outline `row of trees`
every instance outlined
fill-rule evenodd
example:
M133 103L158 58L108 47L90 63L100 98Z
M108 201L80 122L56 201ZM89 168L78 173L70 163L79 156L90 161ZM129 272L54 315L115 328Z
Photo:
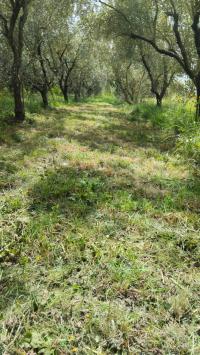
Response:
M200 0L190 0L186 3L182 0L111 0L59 0L10 0L0 0L0 86L9 88L13 94L15 110L15 121L23 121L25 117L24 101L23 96L24 90L38 92L41 96L44 108L48 106L48 93L55 86L59 87L65 101L69 101L69 95L73 94L76 101L93 94L97 94L108 85L117 95L130 104L141 101L150 95L154 95L157 105L160 106L171 84L180 77L183 84L188 78L196 89L197 97L197 117L200 117Z
M187 1L181 0L107 0L109 1L98 0L105 9L104 16L105 26L109 27L109 32L112 36L121 38L125 44L128 38L133 41L134 45L138 46L140 53L142 62L150 79L152 92L156 95L158 102L162 100L163 95L170 84L174 76L178 73L191 80L196 90L197 104L197 120L200 116L200 0L191 0ZM160 81L162 75L162 86L158 85L158 77ZM160 75L157 71L157 63L159 63L159 67Z
M42 2L38 0L0 0L0 26L1 46L0 59L1 67L0 76L1 88L6 86L13 92L15 112L15 121L22 121L25 119L24 94L24 90L29 90L32 92L38 92L41 96L44 108L48 106L48 93L55 86L59 86L65 101L68 102L69 97L69 93L73 93L76 101L79 101L81 97L97 94L101 89L105 81L105 77L101 75L98 45L94 44L95 40L92 31L93 24L91 16L92 12L92 8L86 1L54 0L43 0ZM84 10L85 17L81 16Z

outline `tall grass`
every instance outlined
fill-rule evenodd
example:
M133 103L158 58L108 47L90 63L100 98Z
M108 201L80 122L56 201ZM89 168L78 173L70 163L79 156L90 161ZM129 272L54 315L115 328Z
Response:
M135 105L132 112L130 116L130 121L142 121L150 124L156 129L162 129L166 136L175 138L176 142L176 152L188 159L193 163L200 164L200 123L195 122L195 108L193 102L189 101L185 103L173 102L166 102L161 109L157 107L152 103L148 102L139 105Z
M1 124L2 126L2 122L6 120L4 119L13 115L13 99L11 95L7 91L3 91L1 92L0 93L0 118Z
M5 90L1 92L0 93L0 119L1 123L14 114L14 101L12 96L10 92L6 90ZM39 96L35 94L26 93L25 98L25 108L28 113L39 113L41 109L41 102Z

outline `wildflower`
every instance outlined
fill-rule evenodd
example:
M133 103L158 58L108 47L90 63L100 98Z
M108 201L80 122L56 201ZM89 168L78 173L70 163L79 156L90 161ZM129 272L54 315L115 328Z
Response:
M71 335L68 337L68 341L71 342L75 340L75 337L72 335Z
M74 349L73 347L71 351L74 353L76 353L78 350L78 348L74 347Z

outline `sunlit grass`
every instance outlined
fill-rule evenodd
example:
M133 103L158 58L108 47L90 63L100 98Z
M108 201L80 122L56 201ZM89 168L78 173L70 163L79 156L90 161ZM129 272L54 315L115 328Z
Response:
M152 121L155 109L141 106L132 119L131 110L114 104L111 97L76 104L65 105L61 100L52 110L28 113L33 123L27 123L15 129L10 126L4 133L5 142L1 144L0 175L1 199L0 205L1 271L0 325L1 329L0 353L5 354L151 354L191 354L200 354L199 329L199 293L200 185L189 162L176 151L177 137L173 127L169 133L162 124ZM143 115L143 110L150 114Z

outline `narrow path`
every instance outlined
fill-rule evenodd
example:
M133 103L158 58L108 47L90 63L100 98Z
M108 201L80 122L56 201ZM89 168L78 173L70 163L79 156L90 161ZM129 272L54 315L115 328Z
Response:
M163 133L151 127L151 123L131 122L126 112L120 107L99 103L91 104L72 105L53 110L35 117L35 124L24 127L9 135L5 144L1 146L1 173L0 177L1 195L1 224L0 228L1 246L0 258L1 266L1 280L0 323L2 336L0 350L4 354L175 354L200 354L199 319L200 274L199 269L200 210L199 183L189 174L189 167L173 154L173 142L163 139Z

